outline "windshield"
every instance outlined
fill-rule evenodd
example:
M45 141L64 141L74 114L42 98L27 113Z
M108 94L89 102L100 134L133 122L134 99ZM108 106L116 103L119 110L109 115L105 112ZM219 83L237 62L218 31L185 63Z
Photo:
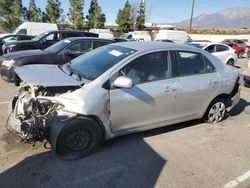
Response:
M201 49L205 47L206 45L205 44L191 43L187 43L188 45L196 47Z
M46 33L42 33L33 38L32 41L38 41L46 35L49 33L44 32Z
M45 49L45 51L51 52L55 52L55 53L60 51L62 50L71 43L71 41L67 39L60 41L52 45Z
M79 73L82 78L89 80L93 80L100 76L102 74L111 67L123 59L132 54L136 51L128 48L112 45L109 46L105 46L92 51L81 56L73 60L70 66L70 68L75 70Z

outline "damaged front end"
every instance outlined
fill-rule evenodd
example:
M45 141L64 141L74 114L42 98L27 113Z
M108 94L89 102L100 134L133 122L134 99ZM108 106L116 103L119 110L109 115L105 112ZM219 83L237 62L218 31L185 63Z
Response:
M76 89L73 87L66 87L60 88L52 87L45 88L47 87L28 85L22 85L19 89L18 94L13 98L12 103L10 107L10 113L7 124L7 127L10 132L15 135L16 139L23 142L35 144L36 140L41 142L45 140L49 140L48 134L49 130L50 123L53 119L53 118L57 116L57 111L63 108L63 105L55 102L51 100L56 96L66 92L65 90L69 91Z

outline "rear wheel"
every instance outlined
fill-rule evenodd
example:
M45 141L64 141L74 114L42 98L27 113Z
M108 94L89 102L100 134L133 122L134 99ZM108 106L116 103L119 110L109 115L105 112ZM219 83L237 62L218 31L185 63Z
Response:
M224 119L226 113L226 109L225 100L221 99L215 99L210 105L207 110L206 114L205 115L205 120L209 123L213 123L211 124L218 123Z
M89 118L83 117L79 117L75 119L74 119L67 124L62 130L59 135L57 140L57 144L56 153L61 156L67 159L75 159L83 157L88 155L92 153L98 149L102 141L102 131L98 123L93 120Z
M227 65L234 66L234 60L233 59L229 59L227 62Z

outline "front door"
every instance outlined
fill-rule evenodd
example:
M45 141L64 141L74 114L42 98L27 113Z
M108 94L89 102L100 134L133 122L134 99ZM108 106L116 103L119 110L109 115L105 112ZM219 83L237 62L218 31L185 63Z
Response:
M119 71L117 76L121 75L126 76L132 79L134 86L130 89L124 89L114 88L110 90L110 105L111 127L113 132L135 129L146 129L147 127L166 122L172 120L175 108L176 88L175 90L176 79L172 77L171 59L168 52L154 52L142 56L132 61L120 70Z

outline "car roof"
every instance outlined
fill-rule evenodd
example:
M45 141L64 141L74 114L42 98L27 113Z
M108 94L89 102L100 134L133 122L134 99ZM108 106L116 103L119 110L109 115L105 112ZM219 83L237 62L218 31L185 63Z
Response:
M50 30L43 33L66 33L64 32L72 33L70 32L75 33L88 33L97 34L95 33L86 31L76 30Z
M132 41L130 42L123 42L111 44L112 45L129 48L138 51L148 51L156 49L164 49L175 48L179 48L189 50L196 50L196 48L191 46L189 46L182 44L171 43L155 41L148 42Z
M212 45L219 45L228 46L222 43L216 42L190 42L190 44L196 44L205 45L203 46L207 45L205 46Z
M93 37L68 37L70 38L66 38L62 40L70 40L72 42L78 40L92 40L101 41L105 41L116 42L114 40L101 38Z

